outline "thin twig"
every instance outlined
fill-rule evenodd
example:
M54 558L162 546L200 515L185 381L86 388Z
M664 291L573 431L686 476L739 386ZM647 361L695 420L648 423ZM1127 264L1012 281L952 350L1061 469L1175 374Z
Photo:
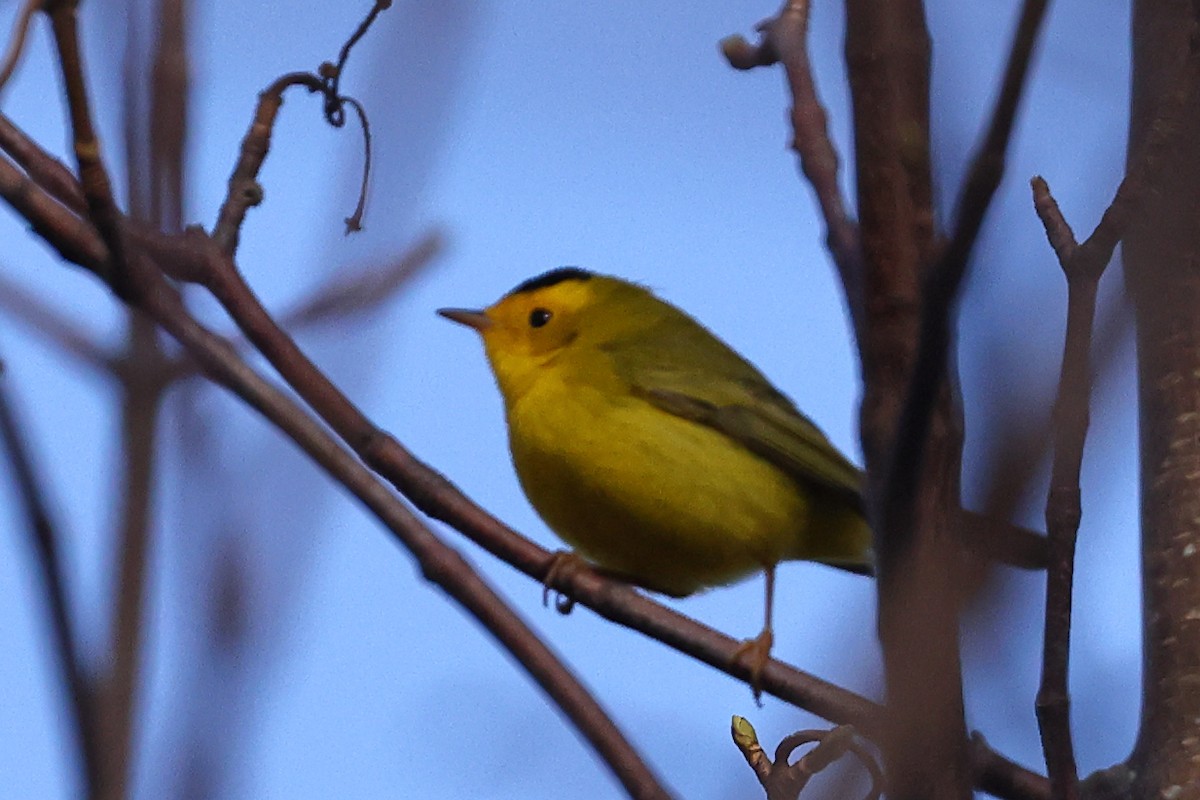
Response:
M377 0L365 18L343 45L336 65L325 62L318 69L317 74L296 72L281 76L262 93L251 125L243 139L239 160L229 180L227 197L220 211L212 235L224 253L231 255L236 252L243 222L248 209L262 202L263 190L256 180L268 151L276 117L283 100L283 93L292 86L302 86L312 93L322 93L324 100L324 112L327 122L335 128L341 128L345 123L345 105L352 105L360 121L364 140L365 158L359 198L353 213L345 219L347 234L361 229L371 165L371 137L369 123L363 107L354 99L340 94L340 80L351 49L367 31L379 14L391 6L391 0Z
M340 97L340 81L351 51L356 44L365 35L380 13L390 8L393 0L376 0L375 4L369 11L363 20L342 46L336 65L323 64L319 71L328 77L329 85L329 91L326 97ZM332 115L341 111L335 102L327 110L327 115ZM340 127L338 123L334 124Z
M80 753L84 796L92 796L97 782L99 741L96 734L93 694L84 672L71 626L64 574L58 550L58 536L40 480L8 394L4 373L0 371L0 436L18 488L28 526L28 530L48 604L54 650L69 700L73 725Z
M242 141L238 161L228 181L228 191L212 233L213 238L224 252L232 254L237 250L241 227L249 208L257 205L263 200L263 190L256 180L268 153L276 118L283 101L283 92L292 87L303 87L311 93L322 91L322 82L318 77L309 73L290 73L277 79L260 94L253 120Z
M127 281L120 213L115 202L110 179L102 158L100 144L93 124L77 27L77 0L49 0L46 10L50 17L66 94L79 179L87 205L88 217L95 226L112 256L110 265L116 269L107 280L121 298L134 289Z
M758 46L750 45L741 35L730 36L721 42L722 52L732 67L743 70L779 63L783 64L793 101L791 112L793 134L791 145L799 159L801 170L814 191L826 226L826 242L841 278L856 334L861 330L863 312L862 291L863 254L857 224L847 211L848 205L842 193L838 179L839 157L829 135L826 111L818 95L810 64L807 45L809 0L787 0L777 16L758 25L761 38Z
M25 0L18 12L7 52L0 61L0 91L2 91L18 65L26 43L33 16L42 8L45 0Z
M1088 423L1091 386L1090 350L1099 275L1077 268L1079 261L1073 258L1061 263L1068 282L1067 324L1058 389L1053 411L1054 433L1052 473L1045 511L1051 555L1048 571L1042 673L1035 706L1054 800L1075 800L1078 796L1078 776L1070 728L1068 681L1074 554L1081 513L1079 478ZM1056 253L1076 254L1080 251L1044 180L1036 177L1032 182L1036 208Z
M1069 662L1075 549L1082 512L1080 474L1090 414L1092 340L1099 281L1117 245L1163 165L1162 155L1181 129L1181 119L1200 71L1200 51L1194 48L1182 66L1173 91L1167 97L1150 132L1130 161L1128 171L1093 233L1079 246L1046 182L1038 176L1032 180L1034 206L1068 281L1067 323L1058 390L1053 410L1054 444L1051 479L1045 510L1051 557L1048 571L1042 673L1036 705L1043 750L1055 800L1075 800L1079 795L1079 784L1070 725Z

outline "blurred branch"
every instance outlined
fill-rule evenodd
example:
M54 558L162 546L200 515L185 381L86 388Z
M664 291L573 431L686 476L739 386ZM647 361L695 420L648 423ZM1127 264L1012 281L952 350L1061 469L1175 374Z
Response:
M351 274L336 270L328 280L291 308L278 315L280 325L294 334L312 327L343 321L356 315L368 312L392 300L414 276L434 261L444 248L443 234L436 229L426 233L398 258ZM189 354L185 353L174 360L171 369L174 379L184 379L198 375L198 364ZM250 346L246 338L236 338L229 343L240 352ZM4 299L0 293L0 305Z
M917 497L924 447L937 398L946 372L950 342L953 307L985 215L1004 172L1006 153L1033 52L1048 0L1025 0L1005 71L1002 85L984 141L975 157L958 201L953 232L925 278L919 343L888 464L886 490L881 503L881 518L889 548L906 549L913 532L913 501Z
M152 501L156 484L155 459L159 414L166 384L165 360L158 343L154 323L137 309L130 308L126 349L116 364L115 373L121 383L120 441L121 469L119 492L120 515L117 539L118 569L115 589L113 631L109 645L111 666L103 687L101 716L105 739L100 797L115 800L128 797L133 763L135 721L142 684L147 591L146 580L152 532Z
M787 0L777 16L758 24L759 45L752 45L739 35L729 36L721 42L722 52L732 67L741 71L782 62L793 100L791 115L793 134L791 145L799 158L801 171L815 192L826 227L826 242L842 280L855 332L860 334L864 310L862 294L863 257L857 224L849 214L838 182L839 156L829 136L826 112L818 96L809 58L807 44L809 0Z
M18 65L26 43L32 19L35 13L41 9L46 0L25 0L18 12L14 24L13 32L9 42L9 48L0 62L0 91L2 91Z
M340 271L333 274L328 281L279 317L281 325L289 330L294 331L372 310L386 303L418 273L431 263L444 250L445 242L442 232L435 229L426 233L404 253L400 257L375 268L348 275Z
M78 362L95 370L107 373L111 371L111 357L90 335L62 313L16 283L8 280L0 270L0 308L13 319L21 323L34 334L41 337Z
M882 649L886 707L880 740L889 797L900 800L962 800L970 795L972 776L963 703L958 612L960 540L957 523L962 426L952 384L939 380L934 420L923 443L926 464L910 466L920 490L913 492L912 537L893 537L883 506L892 472L888 466L918 343L922 302L921 279L936 248L930 146L930 81L932 49L922 0L846 0L845 55L852 100L858 218L863 254L863 325L858 338L864 386L858 426L867 468L867 507L874 534L877 582L877 630Z
M67 696L81 761L84 796L92 798L97 783L99 755L94 696L85 674L72 631L64 575L58 549L58 537L41 483L9 397L2 364L0 364L0 437L23 505L29 533L49 608L53 647Z

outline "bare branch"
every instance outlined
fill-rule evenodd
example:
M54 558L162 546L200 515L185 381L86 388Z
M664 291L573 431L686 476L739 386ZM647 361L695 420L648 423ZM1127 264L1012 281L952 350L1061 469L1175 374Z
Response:
M74 174L62 163L47 153L0 112L0 149L7 153L36 183L57 201L79 216L86 214L87 207L83 192Z
M1051 481L1045 511L1051 554L1048 572L1042 674L1036 705L1042 744L1055 799L1074 800L1080 795L1070 724L1068 686L1074 559L1081 514L1080 474L1090 415L1091 375L1091 352L1098 283L1117 245L1138 210L1164 160L1162 154L1177 138L1182 114L1200 69L1200 50L1193 46L1147 137L1131 157L1127 173L1096 228L1084 243L1077 246L1070 228L1043 178L1032 179L1034 206L1066 276L1068 287L1067 324L1058 391L1053 412L1055 431Z
M236 251L242 225L248 210L263 200L263 190L256 180L268 152L276 118L283 101L283 92L294 86L301 86L311 93L321 91L322 83L317 76L307 73L291 73L277 79L261 94L252 123L241 143L239 159L229 179L227 196L219 212L212 236L224 252L232 254Z
M120 227L121 215L115 203L108 173L101 156L101 147L94 128L87 92L77 27L77 0L48 0L46 10L50 17L67 99L79 179L87 205L88 217L95 226L112 256L112 265L116 268L107 281L121 297L133 289L126 283L123 236Z
M809 0L787 0L777 16L758 25L760 44L753 46L740 36L731 36L721 42L722 51L731 66L741 71L782 62L793 100L791 115L793 134L791 145L799 158L801 170L814 191L826 226L826 242L839 272L856 334L861 330L863 312L862 287L863 257L857 224L850 215L838 181L839 157L829 135L826 112L818 95L809 60L807 44Z

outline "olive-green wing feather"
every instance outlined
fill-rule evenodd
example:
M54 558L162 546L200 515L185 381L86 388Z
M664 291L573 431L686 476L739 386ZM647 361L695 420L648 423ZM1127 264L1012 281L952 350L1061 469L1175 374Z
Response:
M606 348L618 374L628 383L631 392L665 411L707 425L730 437L803 484L817 486L843 496L861 509L861 473L828 440L819 429L767 381L758 370L700 326L683 315L665 321L653 335Z

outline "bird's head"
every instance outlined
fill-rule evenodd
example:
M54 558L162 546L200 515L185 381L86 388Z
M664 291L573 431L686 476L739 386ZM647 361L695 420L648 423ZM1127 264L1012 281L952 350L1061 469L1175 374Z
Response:
M623 333L642 316L634 311L645 302L659 304L645 289L622 280L573 267L565 267L550 271L521 283L489 308L477 310L450 308L438 309L440 315L476 330L482 337L487 355L501 389L508 399L521 395L540 374L563 354L590 344L599 344Z

